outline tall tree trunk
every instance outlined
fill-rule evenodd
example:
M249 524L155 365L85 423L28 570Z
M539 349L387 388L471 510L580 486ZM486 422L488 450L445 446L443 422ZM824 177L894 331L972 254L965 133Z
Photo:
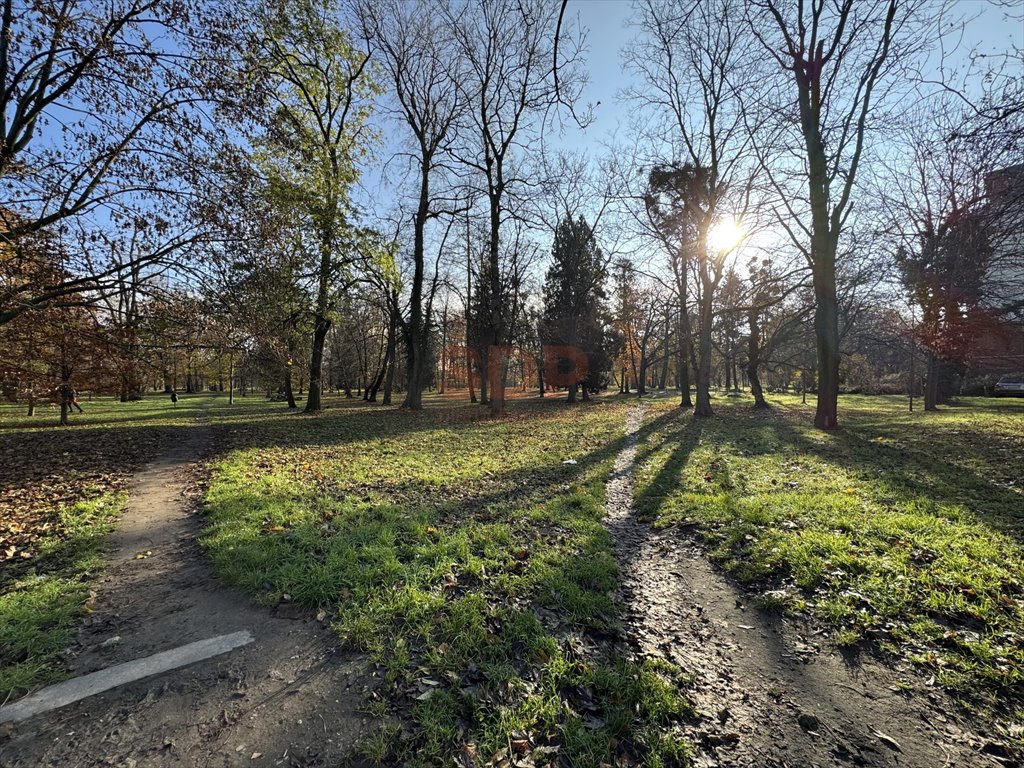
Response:
M467 209L466 216L466 262L467 266L466 275L465 328L466 363L467 380L470 402L476 404L477 398L474 389L473 373L472 348L470 337L471 322L472 270L471 238L470 227L470 217Z
M387 372L388 364L388 359L385 355L381 365L373 379L366 388L363 398L364 402L376 402L378 392L382 386Z
M479 387L480 393L479 398L479 402L486 406L489 402L488 398L489 380L489 353L486 347L481 348L479 358L481 362L480 367Z
M767 408L768 405L763 396L763 391L758 372L760 353L760 330L756 309L752 308L748 310L748 349L746 371L747 376L755 402L754 408Z
M680 406L686 408L694 407L690 392L689 357L691 338L691 332L687 307L688 288L687 283L687 265L685 252L681 251L678 256L679 262L679 267L677 271L677 292L679 299L677 326L678 341L677 362L679 373L681 396Z
M310 360L308 389L306 406L304 410L308 413L319 412L322 408L322 379L323 361L326 338L332 322L325 316L326 307L322 315L319 311L315 318L313 340Z
M391 405L394 385L397 351L397 345L390 350L390 355L387 366L387 371L384 381L384 390L382 402L383 405Z
M439 395L445 394L447 374L447 350L448 308L446 303L444 310L442 324L442 333L440 355L440 366Z
M425 159L420 165L420 184L418 205L414 220L414 274L410 288L409 319L405 326L407 386L406 396L402 407L411 410L421 410L424 385L425 365L429 340L429 319L425 316L423 304L424 264L424 232L429 212L429 159Z
M838 425L839 366L840 361L839 350L838 306L835 283L834 252L831 261L822 258L823 263L813 270L813 278L816 300L815 319L816 344L818 360L818 387L815 426L822 429L836 429Z
M324 351L326 339L331 325L329 314L331 309L330 291L333 274L331 254L332 253L333 233L332 229L325 225L320 235L320 260L314 323L313 339L309 369L309 387L305 409L306 414L320 411L322 407L321 395Z
M545 395L544 360L544 346L542 341L538 344L537 369L537 378L539 395L542 399Z
M297 408L297 406L292 386L292 370L290 365L286 367L284 382L284 390L288 406L291 410Z
M385 356L385 368L383 404L390 405L392 401L395 368L397 361L397 339L399 318L398 314L397 293L393 297L394 301L391 305L389 321L388 340Z
M467 342L466 349L466 366L467 382L469 393L470 403L477 403L477 398L474 386L474 376L472 356L472 351Z
M679 340L677 354L677 363L679 367L679 373L681 396L680 407L689 408L693 407L690 389L689 344L689 325L688 316L683 308L680 323Z
M489 295L489 351L498 359L488 361L486 377L493 373L493 379L490 383L490 411L492 415L504 414L505 406L504 377L504 356L500 350L504 339L499 253L500 217L500 200L503 189L500 179L502 169L499 161L497 172L499 178L498 185L489 196L490 210L489 263L488 267Z
M713 413L710 401L711 362L712 348L713 287L706 282L700 304L700 325L698 342L699 346L696 393L696 403L694 407L694 417L710 417Z

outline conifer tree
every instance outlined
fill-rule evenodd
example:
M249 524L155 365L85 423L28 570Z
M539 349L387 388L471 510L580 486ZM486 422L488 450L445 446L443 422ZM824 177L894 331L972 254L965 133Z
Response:
M541 326L543 342L557 356L559 373L563 375L568 387L568 402L576 402L579 385L583 383L583 399L587 400L590 391L600 385L601 373L608 367L602 318L607 270L603 254L597 244L591 228L581 216L578 220L564 219L558 223L552 250L553 262L547 273L544 288L544 311ZM565 348L579 348L585 357L586 365L580 365L581 359L568 354Z

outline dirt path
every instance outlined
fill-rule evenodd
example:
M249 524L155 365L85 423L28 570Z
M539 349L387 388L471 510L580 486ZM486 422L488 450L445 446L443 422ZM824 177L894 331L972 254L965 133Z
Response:
M93 611L81 633L71 662L76 676L207 638L248 629L256 640L244 648L153 678L142 680L16 724L11 740L0 746L0 764L6 768L18 766L129 766L336 765L368 724L357 710L371 674L366 665L335 653L337 641L330 631L304 613L254 606L246 596L217 585L196 540L201 525L187 494L196 462L212 449L213 431L203 415L186 438L136 475L127 511L111 541L109 564L97 586Z
M623 577L621 597L628 607L628 621L638 654L670 660L695 676L693 696L703 716L689 736L699 747L697 766L756 766L760 768L809 768L829 766L911 766L919 768L1001 765L978 751L985 742L965 725L938 693L909 698L894 688L900 674L870 660L846 661L824 637L808 637L789 621L747 603L747 596L712 568L694 542L678 530L657 532L634 517L632 472L643 409L630 412L627 424L629 439L617 460L607 491L606 522L615 540ZM914 670L905 670L903 678L914 676Z

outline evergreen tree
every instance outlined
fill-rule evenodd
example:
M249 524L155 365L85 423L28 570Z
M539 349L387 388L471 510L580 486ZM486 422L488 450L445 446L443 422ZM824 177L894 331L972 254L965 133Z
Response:
M568 385L568 402L576 402L579 384L583 384L583 399L587 401L590 390L600 387L602 374L608 368L603 318L603 301L606 297L604 286L607 273L604 257L587 222L582 217L576 220L564 219L557 226L552 252L553 262L546 275L544 290L544 308L541 329L544 346L553 348L558 358L558 368ZM585 371L578 360L566 352L558 352L558 347L580 349L586 359Z

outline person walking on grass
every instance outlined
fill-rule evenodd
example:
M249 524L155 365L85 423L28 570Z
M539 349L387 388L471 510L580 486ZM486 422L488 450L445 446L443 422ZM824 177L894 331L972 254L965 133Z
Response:
M172 390L170 397L172 404L176 406L178 399L176 392Z
M57 390L62 407L62 424L64 418L65 408L67 413L73 412L73 408L77 408L80 413L83 411L77 403L76 391L69 384L64 383L59 386Z

